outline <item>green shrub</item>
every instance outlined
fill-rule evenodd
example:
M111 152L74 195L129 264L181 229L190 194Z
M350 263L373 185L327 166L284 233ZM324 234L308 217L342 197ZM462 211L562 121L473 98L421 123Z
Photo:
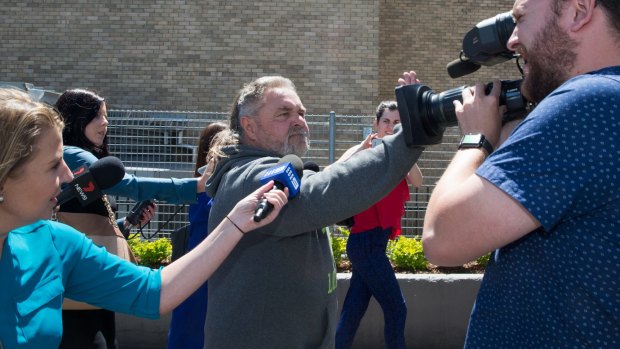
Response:
M390 241L388 244L387 255L395 267L402 271L426 270L428 266L428 262L425 257L423 251L422 242L417 239L401 236L394 240Z
M491 254L492 253L489 253L480 257L476 260L476 263L481 266L486 267L489 261Z
M349 235L349 230L341 226L337 226L335 234L330 234L331 240L331 245L334 258L336 265L340 265L345 258L346 254L346 249L347 239Z
M152 268L158 268L161 266L169 264L172 251L172 245L169 239L165 238L161 238L153 241L140 240L139 238L129 239L128 242L139 264Z
M448 273L456 271L446 268L439 268L430 264L426 259L423 252L422 244L419 238L412 238L401 236L398 239L389 241L386 253L390 261L395 268L397 272L413 272L418 271L427 272L433 270ZM163 238L153 241L142 240L137 237L128 241L131 248L139 264L153 268L157 268L169 264L172 251L172 246L169 239ZM340 270L350 271L351 265L346 255L346 250L347 240L350 233L347 228L340 226L336 226L334 230L330 227L325 229L329 232L331 246L336 266ZM487 254L478 258L473 265L473 269L470 265L467 270L481 272L488 263L491 254ZM468 271L464 268L460 268L459 272Z

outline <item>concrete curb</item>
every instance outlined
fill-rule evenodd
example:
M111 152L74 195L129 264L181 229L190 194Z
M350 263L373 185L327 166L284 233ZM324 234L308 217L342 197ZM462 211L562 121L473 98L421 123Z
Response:
M432 349L443 349L462 348L464 340L469 316L482 279L483 274L397 274L408 308L408 315L405 332L408 347ZM165 349L167 344L167 333L170 320L169 314L158 320L148 320L117 313L117 335L121 347L127 349ZM361 324L354 343L354 349L384 348L383 331L383 315L378 303L373 299ZM348 289L351 274L339 272L337 290L340 307Z

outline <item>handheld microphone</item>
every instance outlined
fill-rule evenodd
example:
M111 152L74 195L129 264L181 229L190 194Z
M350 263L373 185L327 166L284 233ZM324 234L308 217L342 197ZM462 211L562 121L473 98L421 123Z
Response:
M300 185L300 180L303 175L303 162L297 155L289 154L280 159L280 160L276 166L266 171L260 180L261 183L264 184L272 180L274 181L274 190L277 189L282 190L285 188L289 188L289 199L293 198L299 193ZM266 198L263 198L256 207L253 221L258 222L267 216L273 208L272 204L268 202Z
M81 166L73 172L74 178L62 191L57 198L59 206L75 198L80 202L83 207L102 197L103 195L101 191L109 188L115 185L122 180L125 174L124 164L117 158L112 156L108 156L95 161L89 169L87 166Z
M140 219L142 215L144 210L154 203L154 201L152 200L144 200L135 204L133 208L131 210L126 217L127 222L132 226L138 226L140 223Z
M136 203L132 209L129 212L126 217L126 223L122 232L122 233L127 240L129 238L129 234L132 228L140 226L140 220L145 209L156 202L150 199L148 200L144 200Z

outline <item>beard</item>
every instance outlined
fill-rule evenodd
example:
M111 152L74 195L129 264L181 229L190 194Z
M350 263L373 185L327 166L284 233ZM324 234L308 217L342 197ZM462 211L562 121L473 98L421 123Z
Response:
M289 129L287 137L283 144L281 154L284 155L293 154L302 157L306 154L309 148L309 144L308 131L301 127ZM291 140L296 140L295 142L291 142Z
M573 49L579 44L574 40L559 27L557 21L558 17L556 14L536 36L530 52L524 47L522 48L529 69L528 75L523 79L522 86L522 93L531 102L538 103L568 79L570 70L574 67L577 56Z

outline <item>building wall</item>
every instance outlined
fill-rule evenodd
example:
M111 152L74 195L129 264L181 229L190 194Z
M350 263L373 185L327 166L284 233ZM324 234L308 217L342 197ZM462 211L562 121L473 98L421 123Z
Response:
M116 0L4 1L0 11L0 37L3 48L0 52L0 80L30 82L36 86L59 91L80 86L95 89L105 96L112 108L207 111L226 111L233 96L242 84L262 75L279 74L290 77L296 84L309 113L370 114L380 99L393 99L393 89L402 71L416 69L425 82L439 91L478 79L486 80L493 76L505 78L516 69L507 63L456 81L450 80L445 71L445 63L457 58L463 34L480 20L511 9L512 1L502 0L459 1L381 0L283 0L276 1Z

